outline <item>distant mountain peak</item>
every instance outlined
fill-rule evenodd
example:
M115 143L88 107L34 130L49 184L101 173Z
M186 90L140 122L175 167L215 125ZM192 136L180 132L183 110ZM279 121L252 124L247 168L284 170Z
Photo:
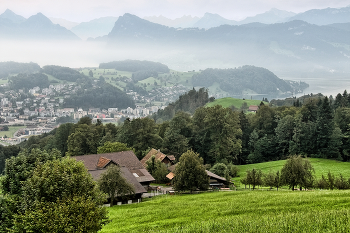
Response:
M234 25L237 23L236 21L227 19L223 17L218 14L206 12L202 18L197 21L194 25L194 27L203 28L208 29L214 27L218 27L218 26L227 24L228 25Z
M218 18L225 19L225 18L216 13L214 13L206 12L204 15L204 17L214 17Z
M14 13L14 12L9 9L6 9L4 13L0 15L0 18L8 19L15 23L21 23L25 21L26 19L23 17Z
M46 27L53 25L53 24L50 19L43 14L39 12L37 14L30 17L26 20L25 24L29 25L38 26L38 25Z

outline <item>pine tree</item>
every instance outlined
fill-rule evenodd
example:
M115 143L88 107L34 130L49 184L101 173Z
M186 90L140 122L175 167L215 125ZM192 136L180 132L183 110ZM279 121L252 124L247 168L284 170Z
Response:
M317 151L319 155L327 158L329 156L330 152L328 148L334 128L334 123L333 119L332 110L331 108L327 97L325 97L321 103L319 107L316 124L317 124Z

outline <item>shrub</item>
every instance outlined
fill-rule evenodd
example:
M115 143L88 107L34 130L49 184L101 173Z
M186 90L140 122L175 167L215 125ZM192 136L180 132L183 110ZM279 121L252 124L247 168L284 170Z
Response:
M228 168L227 167L224 163L216 163L210 170L210 171L219 176L224 177L225 175L225 173Z

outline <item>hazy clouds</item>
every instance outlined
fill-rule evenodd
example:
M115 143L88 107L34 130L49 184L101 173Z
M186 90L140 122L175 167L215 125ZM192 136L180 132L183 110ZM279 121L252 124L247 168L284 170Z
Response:
M182 15L203 16L204 12L217 13L227 18L236 20L264 12L272 8L292 11L298 13L314 8L339 7L350 5L350 0L255 0L163 0L59 0L1 0L0 8L0 12L4 12L7 8L25 17L41 12L49 17L62 18L73 21L79 22L88 21L95 18L106 16L119 16L125 13L130 13L135 14L141 17L155 15L163 15L172 18L181 17Z

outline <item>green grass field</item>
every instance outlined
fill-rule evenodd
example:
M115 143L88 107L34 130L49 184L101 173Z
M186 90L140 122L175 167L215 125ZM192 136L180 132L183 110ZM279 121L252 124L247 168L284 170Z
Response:
M137 204L109 207L110 222L99 232L103 233L116 232L349 232L350 208L350 191L244 191L222 192L202 193L201 194L169 196L160 196L152 200Z
M10 138L12 138L14 133L18 130L20 129L27 128L24 126L9 126L9 131L0 131L0 138L5 136L5 135Z
M348 162L342 162L333 160L317 158L308 158L310 161L315 171L315 174L317 178L319 178L323 175L327 175L328 171L332 172L336 177L340 173L347 178L350 178L350 163ZM277 170L281 170L286 161L287 160L282 160L278 161L275 161L255 164L241 165L238 166L240 170L239 173L240 178L234 178L234 180L238 180L246 175L246 171L248 170L257 169L261 169L263 173L268 173L269 171L276 172Z
M0 79L0 85L8 83L8 79Z
M251 105L258 105L262 102L259 100L247 100L239 99L228 97L226 98L222 98L214 100L216 101L211 102L206 105L207 107L211 107L216 105L220 105L226 108L227 107L234 106L237 108L241 108L241 107L245 101L247 103L248 107ZM269 104L267 103L263 102L266 104Z

